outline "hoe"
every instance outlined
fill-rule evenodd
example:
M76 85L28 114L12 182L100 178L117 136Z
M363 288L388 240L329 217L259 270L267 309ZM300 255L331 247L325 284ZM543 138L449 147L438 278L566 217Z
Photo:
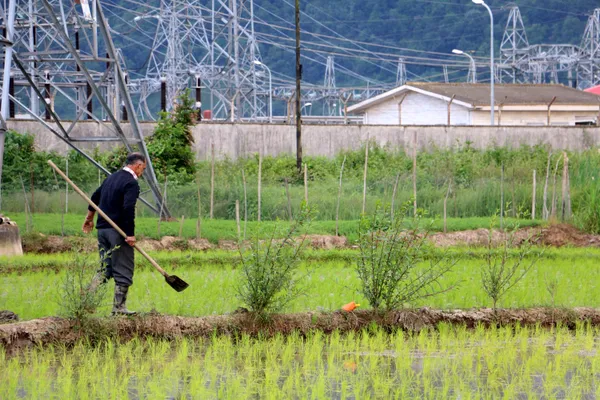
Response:
M142 249L135 244L133 247L137 250L164 276L167 283L178 292L185 290L190 285L175 275L170 275L158 265L159 264ZM124 237L126 237L126 235L121 228L120 228L94 203L50 160L48 160L48 164L64 179L68 182L79 195L84 199L118 232Z

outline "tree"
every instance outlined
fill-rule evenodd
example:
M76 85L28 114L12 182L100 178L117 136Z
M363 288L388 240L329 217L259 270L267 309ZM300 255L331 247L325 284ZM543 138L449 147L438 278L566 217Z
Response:
M194 103L189 94L188 89L178 98L178 103L171 113L161 113L160 118L153 134L148 140L147 147L156 171L168 174L172 182L186 183L193 180L196 170L192 145L194 141L191 127L196 123L197 111L193 108Z

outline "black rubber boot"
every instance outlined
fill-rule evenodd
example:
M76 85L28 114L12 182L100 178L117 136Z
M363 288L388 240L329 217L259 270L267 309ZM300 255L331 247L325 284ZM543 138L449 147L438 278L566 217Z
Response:
M137 312L129 311L126 307L127 295L128 291L128 287L124 286L115 285L114 303L113 306L112 315L135 315Z

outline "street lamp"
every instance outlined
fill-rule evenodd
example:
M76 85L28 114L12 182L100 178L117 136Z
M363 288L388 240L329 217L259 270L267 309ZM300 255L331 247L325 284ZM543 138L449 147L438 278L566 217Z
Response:
M476 83L476 65L474 60L472 56L459 49L454 49L453 48L452 53L459 55L463 55L467 56L470 60L471 64L470 71L472 71L471 83Z
M472 2L478 5L483 5L487 10L489 14L490 18L490 59L491 87L490 85L491 95L490 93L491 99L490 101L491 105L491 126L495 125L494 116L494 54L494 26L493 15L491 10L487 4L482 0L472 0Z
M305 103L301 108L300 110L302 113L302 111L305 107L309 107L313 105L312 104L311 102L309 102Z
M272 81L271 72L269 68L259 60L254 60L253 63L255 65L264 67L267 71L269 75L269 123L272 123Z

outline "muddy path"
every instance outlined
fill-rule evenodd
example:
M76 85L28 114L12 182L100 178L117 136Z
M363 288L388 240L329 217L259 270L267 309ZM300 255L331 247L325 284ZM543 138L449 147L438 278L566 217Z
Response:
M0 344L10 353L31 347L58 344L69 346L84 338L92 341L108 337L123 341L138 337L149 337L173 340L184 337L209 337L214 334L235 336L243 334L267 337L277 334L299 333L305 335L313 331L320 331L327 334L336 331L342 332L359 331L367 328L374 323L389 331L400 329L410 332L417 332L423 329L434 328L440 323L462 325L472 328L480 324L487 326L508 326L513 325L550 327L558 324L575 329L579 323L585 322L596 326L600 325L600 310L589 308L559 309L549 308L511 309L494 310L487 308L463 310L441 310L423 308L399 310L382 314L367 310L348 312L315 312L273 315L268 320L260 319L249 313L244 312L227 315L199 317L186 317L151 314L131 317L92 318L83 328L74 321L56 317L52 317L0 325Z

